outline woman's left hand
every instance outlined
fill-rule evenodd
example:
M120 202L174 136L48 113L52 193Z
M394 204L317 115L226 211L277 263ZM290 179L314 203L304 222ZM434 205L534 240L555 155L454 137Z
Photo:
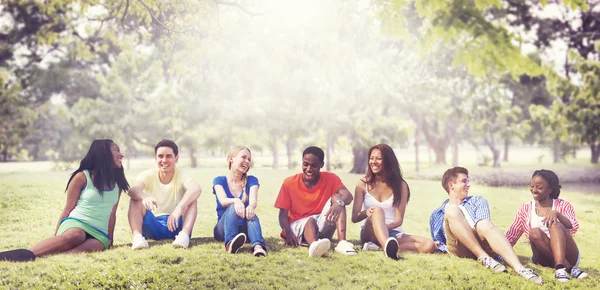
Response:
M252 206L248 206L247 208L246 206L246 219L251 220L255 215L255 210Z
M542 223L546 225L549 229L554 223L558 222L558 218L557 213L555 210L551 210L551 211L547 213L545 217L542 219Z

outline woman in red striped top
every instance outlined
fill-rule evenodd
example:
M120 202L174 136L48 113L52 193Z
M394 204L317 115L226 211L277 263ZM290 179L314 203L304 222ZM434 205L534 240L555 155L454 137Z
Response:
M518 211L514 221L506 234L508 240L513 246L524 232L529 241L533 254L531 259L535 263L547 267L554 267L556 271L555 277L562 282L569 282L568 272L574 278L587 278L587 274L577 267L580 259L580 254L572 235L578 230L579 226L573 207L569 202L558 198L560 194L561 185L557 176L553 171L541 169L534 172L531 180L530 191L534 200L522 205Z

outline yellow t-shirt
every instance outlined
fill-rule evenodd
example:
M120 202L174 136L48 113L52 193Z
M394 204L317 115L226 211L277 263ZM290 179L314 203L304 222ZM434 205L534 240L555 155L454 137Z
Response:
M145 184L144 192L152 196L156 199L158 206L153 212L155 216L171 214L179 202L181 201L186 190L185 185L188 181L192 180L191 176L187 174L182 170L178 168L175 168L174 176L169 184L161 184L158 173L158 169L151 169L144 171L138 175L137 182L141 182Z

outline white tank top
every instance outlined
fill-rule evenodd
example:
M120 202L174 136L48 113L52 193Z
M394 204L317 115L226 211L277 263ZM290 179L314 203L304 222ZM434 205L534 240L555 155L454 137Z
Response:
M549 237L550 237L549 230L545 224L541 222L544 218L545 217L538 216L535 209L535 201L531 201L531 208L529 218L530 216L530 220L529 220L531 228L539 228ZM556 209L555 208L555 199L553 199L552 202L552 210Z
M380 202L371 195L368 191L368 185L369 184L365 183L365 190L366 192L363 203L363 210L376 206L382 208L384 212L385 216L385 223L388 224L392 223L396 217L396 209L393 205L393 194L387 200ZM402 226L400 226L392 230L403 231Z

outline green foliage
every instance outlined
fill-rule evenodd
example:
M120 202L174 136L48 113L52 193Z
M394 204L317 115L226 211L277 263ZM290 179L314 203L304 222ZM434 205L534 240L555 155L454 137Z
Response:
M27 100L21 94L21 88L19 84L9 82L9 75L5 69L0 68L0 150L3 154L3 161L7 161L9 150L11 154L17 153L16 146L20 144L25 137L33 130L33 123L37 117L37 113L27 106Z

